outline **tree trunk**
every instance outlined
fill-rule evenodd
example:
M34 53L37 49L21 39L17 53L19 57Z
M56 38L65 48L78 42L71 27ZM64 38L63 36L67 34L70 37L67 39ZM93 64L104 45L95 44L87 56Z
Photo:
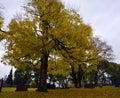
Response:
M73 80L75 88L79 87L76 85L78 84L77 79L75 79Z
M73 80L74 86L76 89L77 87L77 82L78 84L77 79L77 74L74 69L74 67L71 63L71 73L70 74Z
M98 86L98 73L99 72L95 71L95 77L94 78L95 86Z
M79 69L77 73L77 81L78 79L77 83L78 81L77 85L78 83L77 87L80 88L81 86L81 84L83 76L84 73L82 68L80 64L79 67Z
M78 83L77 87L80 88L82 87L81 83L82 81L82 75L78 74L79 78L78 76Z
M72 73L72 75L71 75L73 79L74 87L77 88L78 81L77 78L76 74L77 75L76 73Z
M48 56L50 55L45 54L43 58L41 60L40 75L39 79L40 77L39 81L40 80L38 84L38 88L37 91L43 92L47 92L47 83L46 78L47 80L47 75L48 61Z

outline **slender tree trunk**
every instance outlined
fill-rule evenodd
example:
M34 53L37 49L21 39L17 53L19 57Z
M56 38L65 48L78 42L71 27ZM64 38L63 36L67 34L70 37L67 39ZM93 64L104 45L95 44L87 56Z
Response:
M76 85L78 84L77 79L75 79L73 80L75 88L79 87Z
M43 58L41 60L40 75L40 79L38 80L40 80L38 84L38 88L37 91L44 92L48 91L47 90L47 83L46 78L47 80L47 75L48 61L48 55L46 53Z
M78 82L77 78L77 74L75 73L72 74L72 76L75 89L76 87L77 89Z
M82 68L80 64L79 66L79 71L77 73L77 78L78 82L77 80L78 84L77 82L78 85L77 85L79 89L81 86L82 78L84 73Z
M78 84L77 79L77 75L74 69L74 67L71 63L71 73L70 74L73 80L74 86L76 89L77 87L77 82Z
M95 86L98 86L98 71L95 71L95 77L94 78Z
M77 75L79 76L78 79L78 88L81 88L83 86L81 85L82 79L82 75Z
M98 77L99 79L98 74L100 67L98 63L97 67L97 71L96 69L94 78L95 86L98 86Z
M3 84L3 77L0 81L0 92L1 92Z

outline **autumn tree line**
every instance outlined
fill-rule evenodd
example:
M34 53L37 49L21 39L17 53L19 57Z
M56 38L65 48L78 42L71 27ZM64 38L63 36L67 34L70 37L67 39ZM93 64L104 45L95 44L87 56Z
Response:
M100 83L106 83L106 76L110 78L117 77L116 70L119 74L119 64L113 63L109 61L113 58L113 52L111 47L107 43L103 41L98 37L94 37L92 28L89 24L85 24L80 16L76 10L67 8L64 5L61 0L28 0L27 5L23 6L24 10L24 16L20 18L20 14L15 16L8 25L7 31L2 28L4 24L4 17L0 16L0 40L4 45L5 49L5 53L1 61L5 64L13 66L16 68L14 82L18 83L27 84L25 83L35 82L32 84L37 84L37 91L44 92L42 91L47 91L47 84L48 82L53 84L58 82L59 86L66 87L68 86L69 81L71 81L71 84L74 84L74 87L82 87L82 82L87 83L85 82L94 83L95 87ZM21 83L20 81L21 78Z

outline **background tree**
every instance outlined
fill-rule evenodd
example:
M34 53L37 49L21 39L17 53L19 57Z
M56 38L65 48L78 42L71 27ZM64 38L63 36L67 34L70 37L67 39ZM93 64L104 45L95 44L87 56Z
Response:
M49 83L52 84L50 83L55 84L56 82L58 86L59 84L59 87L63 88L67 88L68 86L69 78L68 80L69 74L69 70L70 70L68 62L66 62L66 60L64 58L57 55L57 58L56 56L52 56L54 57L50 59L52 60L49 60L48 73Z
M109 62L109 65L106 69L106 73L108 74L108 78L112 81L112 84L116 85L114 86L119 86L120 84L120 64L118 64L114 62Z
M108 69L110 65L109 61L105 60L101 60L98 65L98 83L99 81L102 85L106 85L106 83L109 78L106 77L110 76L106 73L107 67Z
M35 74L33 72L33 68L31 67L33 66L27 65L25 66L21 68L21 67L16 69L16 70L14 74L14 85L21 85L19 84L26 85L30 85L30 83L32 80L33 76L31 75Z
M97 55L99 59L98 58L97 70L95 72L95 76L94 81L95 79L95 84L97 87L98 83L98 72L100 72L101 71L103 66L105 67L106 66L102 64L108 61L105 60L109 60L113 59L113 52L111 46L107 45L107 43L102 41L97 37L96 37L94 38L93 39L93 43L95 54L96 55Z

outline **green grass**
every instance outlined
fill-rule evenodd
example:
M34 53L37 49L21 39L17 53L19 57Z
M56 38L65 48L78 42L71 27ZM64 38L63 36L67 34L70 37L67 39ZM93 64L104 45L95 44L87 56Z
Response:
M31 88L27 91L21 92L15 92L15 88L3 88L1 93L0 94L0 98L120 98L120 88L116 88L112 86L105 86L107 87L99 88L99 87L92 89L78 88L62 89L49 90L49 91L44 93L42 92L36 92L35 89Z

